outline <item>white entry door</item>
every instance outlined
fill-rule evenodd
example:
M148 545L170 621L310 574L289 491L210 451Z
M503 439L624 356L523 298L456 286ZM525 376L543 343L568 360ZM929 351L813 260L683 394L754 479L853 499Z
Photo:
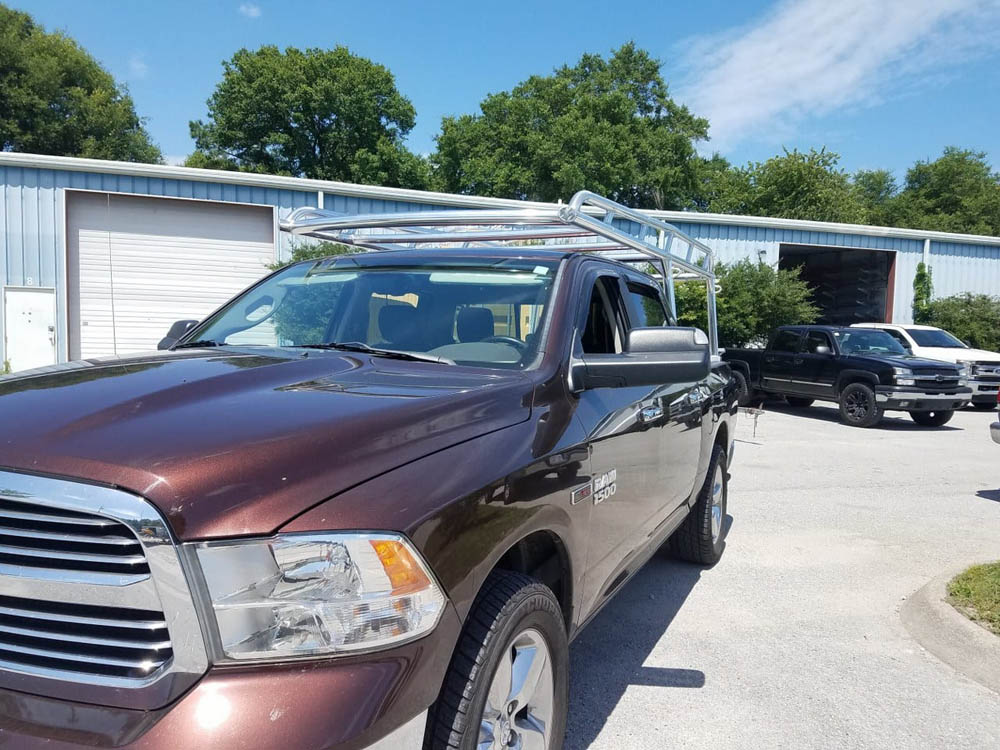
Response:
M6 287L4 291L5 354L12 371L17 371L56 364L56 311L54 290L29 287Z

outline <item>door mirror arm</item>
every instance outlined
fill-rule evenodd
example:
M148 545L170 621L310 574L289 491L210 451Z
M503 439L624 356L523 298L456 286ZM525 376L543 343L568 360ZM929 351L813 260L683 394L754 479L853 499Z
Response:
M193 328L200 322L197 320L189 319L177 321L173 324L164 338L160 340L157 346L157 350L166 350L171 348Z

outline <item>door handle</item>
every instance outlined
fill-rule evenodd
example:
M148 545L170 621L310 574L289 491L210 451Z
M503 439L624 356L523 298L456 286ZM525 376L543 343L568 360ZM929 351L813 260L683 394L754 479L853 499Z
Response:
M800 357L796 357L792 360L794 364L801 364L804 362L804 358Z
M650 423L662 417L664 412L662 406L647 406L640 409L638 416L639 422L644 423Z
M764 356L764 361L768 363L772 363L776 360L774 356L766 356L765 358Z

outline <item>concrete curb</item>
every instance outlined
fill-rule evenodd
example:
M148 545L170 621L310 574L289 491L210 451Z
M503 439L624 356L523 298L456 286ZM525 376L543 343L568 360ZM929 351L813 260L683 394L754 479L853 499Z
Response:
M947 583L967 565L933 579L907 599L900 608L900 617L905 628L922 647L963 675L1000 694L1000 638L969 620L946 601Z

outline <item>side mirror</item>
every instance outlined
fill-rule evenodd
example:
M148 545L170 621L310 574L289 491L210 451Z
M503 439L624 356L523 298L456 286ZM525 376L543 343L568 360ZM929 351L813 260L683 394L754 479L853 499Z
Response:
M814 353L820 355L828 355L832 354L830 347L821 345L815 347Z
M174 345L195 326L200 322L196 320L180 320L173 324L164 338L160 340L157 346L157 350L165 350L170 348Z
M629 332L625 352L621 354L588 354L573 363L571 373L574 390L579 391L601 387L653 386L681 382L692 382L707 377L712 366L708 338L704 332L695 328L669 327L650 328L636 328Z

